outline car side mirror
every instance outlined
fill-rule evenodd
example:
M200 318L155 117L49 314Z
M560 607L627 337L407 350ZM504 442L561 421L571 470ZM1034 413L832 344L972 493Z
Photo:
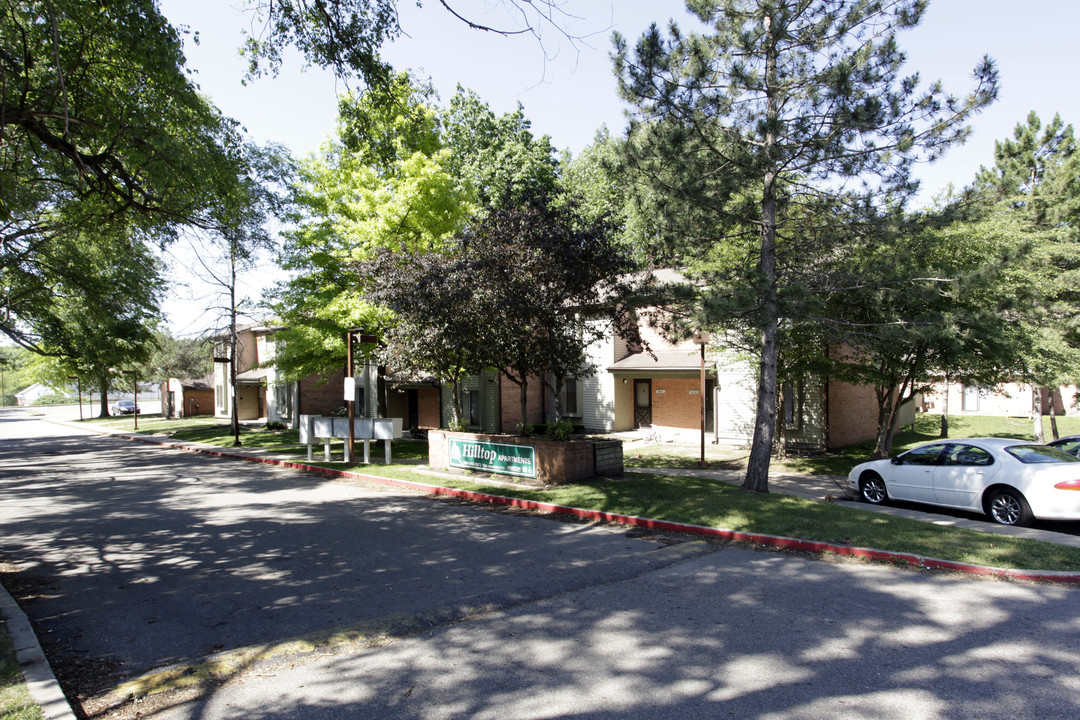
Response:
M903 462L900 456L896 456L896 457L891 458L891 464L895 465L899 465Z

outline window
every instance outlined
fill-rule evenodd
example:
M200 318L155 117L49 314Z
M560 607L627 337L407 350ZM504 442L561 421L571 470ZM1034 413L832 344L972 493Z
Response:
M563 416L577 417L581 415L580 398L580 382L575 378L564 378L562 382L562 389L560 395L560 403Z
M901 455L896 458L897 464L918 465L937 465L945 448L945 444L936 444L917 448Z
M784 426L789 429L800 429L802 424L801 395L800 383L789 381L783 383L781 387L782 397L782 413Z
M981 448L969 445L958 444L951 447L946 454L943 464L951 466L988 466L994 464L993 456L987 451Z
M480 395L479 390L464 390L465 411L468 417L469 426L480 426Z
M1007 452L1015 457L1021 462L1027 464L1059 463L1064 462L1080 462L1080 458L1070 455L1055 448L1042 445L1033 445L1019 445L1006 448Z

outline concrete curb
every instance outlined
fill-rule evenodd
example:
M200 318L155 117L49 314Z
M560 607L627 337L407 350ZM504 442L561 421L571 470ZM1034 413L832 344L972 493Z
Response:
M98 431L126 439L225 458L245 460L332 476L354 478L412 490L427 494L449 496L487 504L516 507L537 512L566 515L597 521L611 522L660 531L684 533L771 548L807 552L822 555L830 554L922 569L955 572L983 577L1021 581L1076 585L1080 584L1080 572L1020 570L990 567L911 554L786 537L736 531L719 528L577 508L486 493L462 490L349 471L330 469L299 462L219 450L156 439L152 437L105 431Z
M0 612L6 620L9 633L14 643L17 660L20 664L28 690L33 700L41 709L44 720L75 720L76 717L63 693L26 615L6 590L0 585Z

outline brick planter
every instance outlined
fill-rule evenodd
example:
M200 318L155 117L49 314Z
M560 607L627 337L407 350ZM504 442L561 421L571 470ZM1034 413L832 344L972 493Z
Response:
M436 469L459 470L451 467L449 453L450 439L454 438L483 443L530 446L535 449L536 482L553 485L581 481L600 475L623 475L623 442L619 440L587 440L553 441L544 438L452 432L445 430L430 430L428 434L429 466Z

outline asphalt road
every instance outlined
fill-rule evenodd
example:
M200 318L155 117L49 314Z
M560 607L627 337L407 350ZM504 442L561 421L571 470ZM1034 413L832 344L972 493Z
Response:
M413 633L394 642L332 650L259 666L200 696L180 696L141 708L142 717L193 720L236 718L898 718L1080 718L1080 616L1077 589L985 581L687 543L671 545L629 537L623 530L500 513L278 469L167 450L69 430L0 413L0 559L23 569L10 579L35 592L24 608L57 665L107 667L113 680L259 643L273 643L368 621Z

